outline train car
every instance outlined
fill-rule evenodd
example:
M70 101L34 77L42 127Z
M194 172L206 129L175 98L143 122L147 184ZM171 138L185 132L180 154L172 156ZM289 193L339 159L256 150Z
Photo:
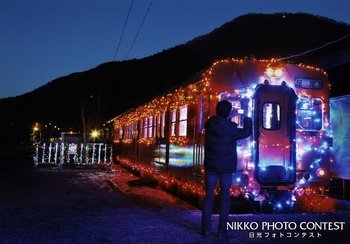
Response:
M211 67L178 88L154 99L148 103L118 116L113 119L115 152L119 159L154 167L157 173L173 175L180 179L197 181L203 178L204 141L205 135L204 122L215 113L215 106L219 100L229 100L239 114L232 119L241 127L245 115L253 118L253 136L238 142L238 161L237 170L233 178L232 195L237 196L241 195L255 199L264 199L276 208L283 208L293 204L295 197L309 191L323 193L329 188L330 166L333 160L332 153L332 138L329 120L329 95L330 85L327 75L320 69L300 64L298 65L276 60L260 60L226 59L215 62Z

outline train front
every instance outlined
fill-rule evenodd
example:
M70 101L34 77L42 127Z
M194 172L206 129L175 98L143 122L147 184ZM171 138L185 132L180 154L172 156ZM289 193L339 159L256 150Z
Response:
M249 116L253 118L253 137L240 141L237 149L239 161L234 179L233 194L237 196L241 194L252 200L259 201L275 212L291 211L297 198L301 198L305 194L324 194L329 187L330 171L330 164L332 160L331 136L329 121L329 82L326 74L317 68L278 62L274 60L265 61L249 60L226 60L215 64L210 71L210 78L214 93L218 96L219 100L225 99L230 101L235 109L240 110L240 115L233 120L240 126L243 116Z

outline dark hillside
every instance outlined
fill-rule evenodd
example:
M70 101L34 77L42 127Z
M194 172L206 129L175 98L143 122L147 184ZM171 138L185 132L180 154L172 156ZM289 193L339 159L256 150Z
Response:
M277 58L287 56L317 47L350 33L350 26L346 24L337 22L327 18L308 14L288 14L283 13L270 15L260 14L250 14L239 17L223 25L207 35L199 37L191 41L187 45L191 48L209 59L215 59L229 57L243 57L252 55L257 58L269 58L273 57Z

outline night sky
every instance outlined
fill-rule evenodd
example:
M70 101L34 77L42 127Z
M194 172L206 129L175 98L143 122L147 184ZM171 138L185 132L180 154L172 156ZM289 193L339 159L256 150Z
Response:
M58 77L93 68L99 64L115 60L119 61L128 59L145 57L190 40L200 35L206 34L225 23L241 15L249 13L270 13L283 12L292 13L301 12L315 14L327 17L350 24L350 0L344 0L198 0L79 0L0 0L0 98L20 95L30 91ZM128 15L128 22L125 24ZM116 52L119 43L118 53Z

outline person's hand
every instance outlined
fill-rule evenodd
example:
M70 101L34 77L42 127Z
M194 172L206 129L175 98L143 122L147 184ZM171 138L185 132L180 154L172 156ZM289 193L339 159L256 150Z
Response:
M238 115L238 113L237 109L233 108L230 113L229 116L229 118L231 118Z

